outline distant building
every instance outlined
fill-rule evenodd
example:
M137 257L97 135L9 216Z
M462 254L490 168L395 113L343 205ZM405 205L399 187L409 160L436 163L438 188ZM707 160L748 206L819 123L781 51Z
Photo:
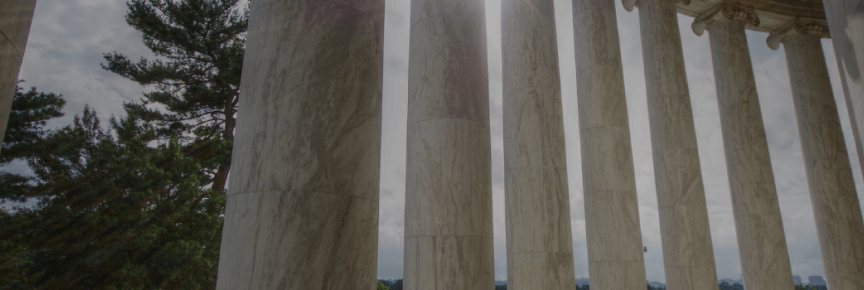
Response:
M507 281L497 281L496 279L495 284L497 286L507 285Z
M650 282L647 284L655 288L666 288L666 284L658 282Z
M793 275L792 277L794 286L795 285L802 285L802 282L800 276L796 275Z
M822 276L809 276L809 285L828 285Z

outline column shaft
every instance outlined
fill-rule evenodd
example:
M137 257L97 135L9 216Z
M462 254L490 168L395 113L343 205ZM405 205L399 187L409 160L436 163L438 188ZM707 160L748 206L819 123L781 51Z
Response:
M484 0L412 0L409 66L409 85L407 143L404 285L406 290L436 289L461 290L494 288L491 188L491 162L485 17Z
M523 290L535 289L572 290L575 285L563 120L560 91L560 82L553 0L503 0L502 5L502 45L504 86L503 90L506 224L507 228L507 257L508 289Z
M382 69L384 0L343 3L328 1L271 1L252 1L235 141L218 276L217 289L375 289L376 277Z
M19 74L35 8L36 0L5 0L0 3L0 145L2 143L10 114L12 102L13 101Z
M836 290L847 290L860 289L864 283L864 224L849 160L820 39L817 37L795 33L783 39L789 71L811 198L813 205L825 274L829 289Z
M653 156L662 239L666 281L668 290L719 289L714 260L713 250L695 129L688 87L675 1L667 0L640 0L639 12Z
M710 39L726 160L741 262L744 285L748 290L779 289L793 289L791 270L767 142L755 81L744 29L744 21L736 19L730 20L724 19L711 22L708 27Z
M852 127L860 165L864 170L864 144L862 144L862 136L864 136L864 0L822 0L829 26L845 97Z
M597 290L613 290L645 289L646 283L631 144L619 40L614 0L574 0L574 23L577 90L583 172L585 213L591 288Z

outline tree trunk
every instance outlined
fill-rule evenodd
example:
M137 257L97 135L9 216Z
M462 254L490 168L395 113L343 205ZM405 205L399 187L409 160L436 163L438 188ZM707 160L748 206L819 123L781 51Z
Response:
M233 114L236 112L236 101L237 97L236 95L226 100L224 113L225 117L223 134L223 139L229 141L233 142L234 136L234 130L236 121ZM225 186L230 169L230 159L224 164L220 164L214 177L212 188L221 191L225 191Z

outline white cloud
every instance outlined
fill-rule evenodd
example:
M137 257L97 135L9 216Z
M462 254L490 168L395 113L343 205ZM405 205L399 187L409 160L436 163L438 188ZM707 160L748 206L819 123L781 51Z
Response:
M124 18L126 7L123 1L105 0L38 0L19 79L26 79L25 87L37 87L40 91L58 93L64 95L67 101L66 116L51 125L62 125L68 123L75 114L80 114L85 104L89 104L103 118L122 114L122 102L136 100L141 97L142 88L138 84L103 70L99 64L104 62L101 54L117 51L135 59L139 57L152 57L152 53L142 44L141 34L126 24Z

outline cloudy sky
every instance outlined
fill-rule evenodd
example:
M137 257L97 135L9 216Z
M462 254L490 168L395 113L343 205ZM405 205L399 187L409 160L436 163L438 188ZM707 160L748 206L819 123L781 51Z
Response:
M51 125L65 125L88 104L103 118L122 115L122 103L140 98L143 87L101 69L102 54L117 51L133 58L153 56L141 43L141 35L124 22L125 3L118 0L39 0L20 75L25 87L36 86L40 91L64 94L67 101L66 116ZM785 60L782 49L774 52L765 46L765 33L747 32L778 191L793 273L803 277L823 274L812 208L810 202ZM402 278L405 184L405 146L407 115L408 50L410 0L386 0L383 112L378 278ZM696 37L689 28L692 18L679 15L679 19L708 206L718 277L740 279L740 266L726 170L708 36ZM648 280L664 282L658 211L653 171L642 58L637 12L626 12L619 5L618 17L643 238L646 247L645 262ZM555 4L567 148L574 257L576 277L588 277L576 92L571 0L554 0ZM492 136L493 210L496 280L506 280L502 111L502 89L500 0L486 0ZM823 43L860 199L864 184L853 140L831 43L825 39Z

